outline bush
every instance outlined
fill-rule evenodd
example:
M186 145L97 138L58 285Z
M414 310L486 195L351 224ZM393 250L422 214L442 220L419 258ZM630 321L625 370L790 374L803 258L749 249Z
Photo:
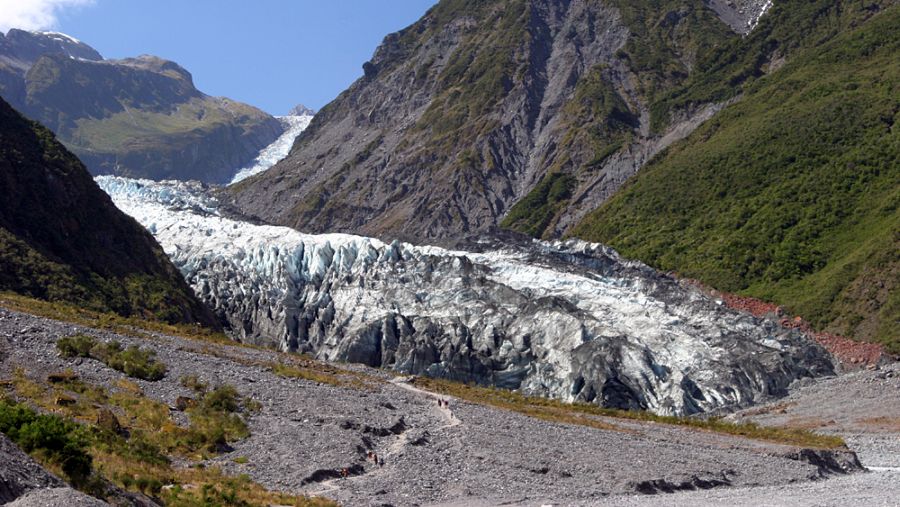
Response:
M208 386L203 382L200 379L197 375L187 375L181 377L180 382L183 387L190 389L198 393L202 393L205 392Z
M187 440L188 446L194 449L205 449L211 452L217 452L226 447L228 442L248 436L249 432L247 425L243 418L238 412L244 410L249 401L242 398L234 387L229 385L222 385L205 394L200 399L197 406L188 410L190 418L190 426Z
M143 349L137 346L129 346L126 350L119 341L98 343L91 337L83 335L76 335L57 340L57 347L62 357L89 357L102 361L108 366L132 377L150 381L160 380L165 376L166 366L162 363L155 360L155 351Z
M60 467L64 473L73 484L83 484L91 475L92 458L87 452L87 443L78 425L54 415L39 414L23 404L15 404L3 399L0 403L0 431L6 435L26 452L36 455Z
M166 366L162 363L155 360L155 352L151 350L141 349L136 346L131 346L117 354L113 355L107 363L110 367L123 372L132 377L150 381L154 381L162 379L165 375L166 371Z
M241 398L236 388L230 385L222 385L202 397L200 405L201 410L205 412L222 412L231 413L239 411L241 406Z
M72 336L60 338L56 344L58 350L61 356L66 358L81 357L86 358L90 357L91 349L96 345L96 341L90 336L80 334Z

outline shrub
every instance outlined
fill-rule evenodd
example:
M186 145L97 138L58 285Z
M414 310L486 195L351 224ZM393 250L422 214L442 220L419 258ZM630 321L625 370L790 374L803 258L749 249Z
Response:
M151 350L141 349L136 346L131 346L118 354L114 355L107 364L111 367L124 373L132 377L150 381L154 381L162 379L165 375L166 371L166 366L162 363L155 360L155 352Z
M183 387L188 388L198 393L202 393L205 392L208 386L203 382L199 378L197 375L187 375L180 378L180 383Z
M61 338L57 343L57 347L62 357L90 357L102 361L108 366L132 377L150 381L160 380L165 376L166 368L164 364L155 360L155 352L132 345L125 349L120 342L116 341L97 343L93 338L82 335L76 335L72 337Z
M64 474L75 484L82 484L90 477L91 471L92 459L86 450L87 443L78 425L54 415L39 414L22 404L16 404L2 399L0 403L0 432L5 434L25 451L38 456L61 468Z
M92 337L81 334L60 338L56 344L58 350L61 356L66 358L81 357L85 358L90 357L91 349L96 345L96 341Z
M239 411L241 406L241 398L236 388L230 385L222 385L202 397L200 405L201 410L205 412L224 412L231 413Z
M246 404L250 400L244 400L233 386L227 385L222 385L203 395L196 406L187 410L190 417L190 426L187 437L187 445L193 449L205 449L210 452L217 452L226 447L228 442L248 436L249 432L247 425L243 418L238 412L246 409Z

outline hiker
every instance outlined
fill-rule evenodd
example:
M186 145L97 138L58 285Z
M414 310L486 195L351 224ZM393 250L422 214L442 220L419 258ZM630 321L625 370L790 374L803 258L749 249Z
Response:
M379 467L383 467L384 465L384 459L382 458L378 460L377 459L377 463Z
M346 468L342 468L341 471L341 477L345 479L348 477L349 477L349 470Z

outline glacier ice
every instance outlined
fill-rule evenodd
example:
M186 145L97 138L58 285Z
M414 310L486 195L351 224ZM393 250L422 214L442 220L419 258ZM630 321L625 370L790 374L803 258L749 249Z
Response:
M285 132L271 144L262 150L250 166L240 169L229 183L233 184L270 168L288 155L297 136L307 128L313 117L312 115L292 115L275 117L285 126Z
M663 414L687 414L749 404L781 393L797 378L834 374L828 354L798 331L781 328L774 322L731 311L696 289L634 261L625 260L609 247L580 241L505 243L484 239L464 252L342 234L307 235L289 228L252 224L226 217L202 184L179 182L156 182L104 176L95 179L121 209L135 218L153 233L196 293L227 321L237 340L312 354L321 359L356 362L408 372L518 389L526 393L625 408L647 409Z

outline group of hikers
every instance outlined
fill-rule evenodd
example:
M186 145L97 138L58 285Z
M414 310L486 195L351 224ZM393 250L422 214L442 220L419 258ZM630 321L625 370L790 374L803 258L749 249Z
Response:
M376 453L372 451L368 451L366 461L370 460L376 465L380 467L384 466L384 458L379 458ZM448 409L449 411L449 401L441 398L437 398L438 407ZM347 478L350 474L350 470L347 468L343 468L340 472L342 478Z
M372 459L372 462L380 467L384 465L384 460L383 458L379 458L375 452L371 451L369 451L367 455L367 461Z
M368 451L366 458L366 462L370 460L376 465L380 467L384 467L384 458L379 458L376 453L372 451ZM342 479L347 479L350 475L350 469L345 467L345 468L340 469L340 475Z

